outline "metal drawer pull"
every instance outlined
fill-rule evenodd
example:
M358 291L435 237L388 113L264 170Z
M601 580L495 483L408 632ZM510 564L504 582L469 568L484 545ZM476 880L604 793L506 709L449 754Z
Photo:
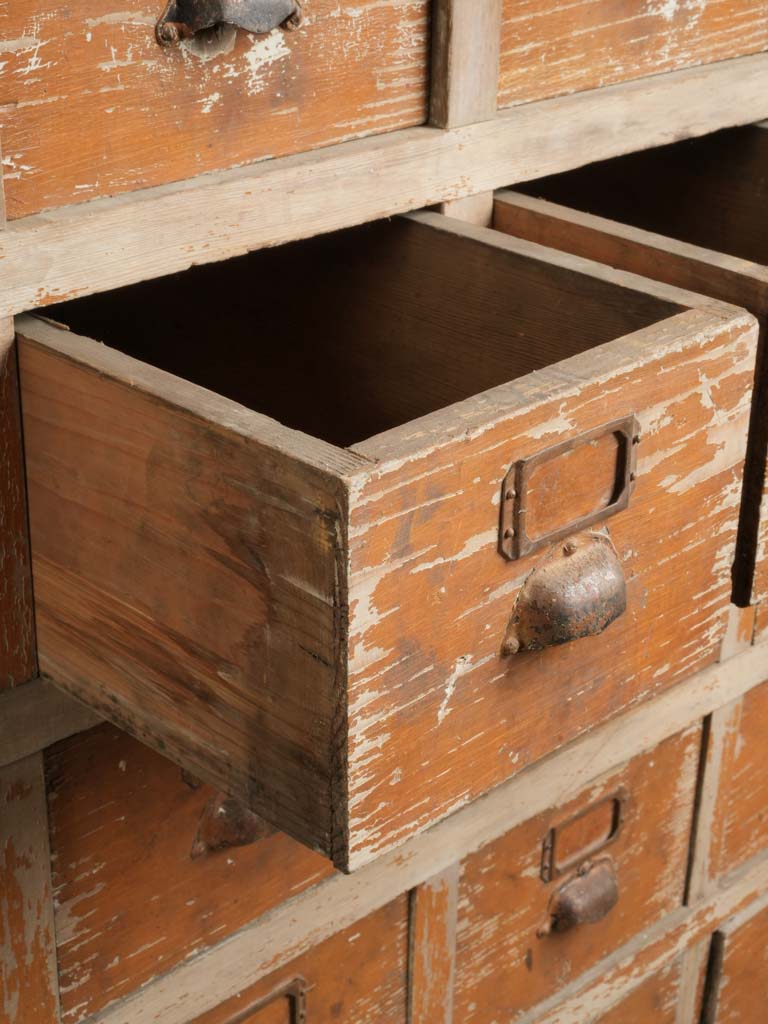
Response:
M247 846L275 833L275 828L241 804L220 791L206 803L200 818L197 832L191 851L191 859L197 859L229 848Z
M607 858L594 863L585 863L579 870L578 874L563 885L554 893L550 902L548 919L538 931L538 935L541 939L553 932L563 932L579 925L596 923L604 919L617 904L619 897L618 879L613 863Z
M167 46L191 38L201 31L223 25L230 25L257 34L265 34L280 26L290 30L298 27L301 22L301 6L298 0L170 0L156 26L156 37L159 45Z
M555 546L526 579L518 595L502 648L502 655L512 655L522 651L533 651L564 644L576 639L600 634L625 611L627 602L626 583L619 558L607 533L586 532L578 534Z

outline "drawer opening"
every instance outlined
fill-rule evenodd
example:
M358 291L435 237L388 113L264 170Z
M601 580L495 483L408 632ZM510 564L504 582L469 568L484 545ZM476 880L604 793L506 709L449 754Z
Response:
M748 126L596 163L566 173L515 186L516 191L722 253L761 264L768 264L768 127Z
M373 224L269 250L47 308L46 313L81 334L220 394L296 429L343 448L666 318L685 307L617 281L588 263L574 273L573 260L485 229L475 229L432 213Z

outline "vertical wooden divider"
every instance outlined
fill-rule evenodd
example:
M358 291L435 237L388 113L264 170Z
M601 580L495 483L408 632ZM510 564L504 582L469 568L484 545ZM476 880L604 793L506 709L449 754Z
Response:
M448 129L492 119L496 116L498 105L499 62L502 14L502 0L433 0L433 45L430 122L435 127ZM492 218L493 194L488 192L441 204L441 213L483 226L489 226Z
M42 752L0 769L0 1020L5 1024L56 1024L60 1019L53 906L50 871L50 851L46 797Z
M455 974L456 933L459 878L459 865L455 864L442 873L423 883L411 892L410 909L408 1024L453 1024L453 997Z

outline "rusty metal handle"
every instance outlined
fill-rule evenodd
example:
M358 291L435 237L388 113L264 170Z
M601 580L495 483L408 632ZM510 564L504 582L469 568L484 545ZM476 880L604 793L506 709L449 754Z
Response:
M157 40L160 45L168 46L192 37L201 31L223 25L231 25L255 34L265 34L276 28L294 29L300 25L302 14L299 0L169 0L155 30Z
M577 534L554 546L527 578L518 595L502 646L502 654L507 655L561 645L580 638L600 634L625 611L627 602L626 583L620 561L607 532L586 532Z
M596 923L604 919L617 904L619 897L618 879L612 861L604 859L594 863L585 863L579 870L578 874L563 885L555 892L550 902L548 919L537 932L540 938L554 932L564 932L580 925Z

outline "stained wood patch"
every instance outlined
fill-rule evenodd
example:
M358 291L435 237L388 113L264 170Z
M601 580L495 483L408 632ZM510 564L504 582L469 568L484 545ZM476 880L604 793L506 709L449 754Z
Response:
M655 3L645 0L595 1L581 0L569 5L554 5L543 11L537 0L504 0L501 50L500 105L504 107L581 90L603 87L645 76L756 53L768 47L768 14L761 0L704 0L694 3L683 0Z
M228 50L203 60L184 46L161 48L154 38L154 23L162 12L162 2L147 6L139 0L53 3L42 12L35 0L17 0L3 19L3 61L0 70L0 130L3 136L8 217L14 219L53 207L160 184L423 122L426 118L430 4L425 0L360 0L352 6L331 0L312 0L306 6L306 19L298 31L255 36L240 31Z
M58 1024L58 989L50 875L50 852L41 755L35 755L0 769L0 1018L9 1024Z

